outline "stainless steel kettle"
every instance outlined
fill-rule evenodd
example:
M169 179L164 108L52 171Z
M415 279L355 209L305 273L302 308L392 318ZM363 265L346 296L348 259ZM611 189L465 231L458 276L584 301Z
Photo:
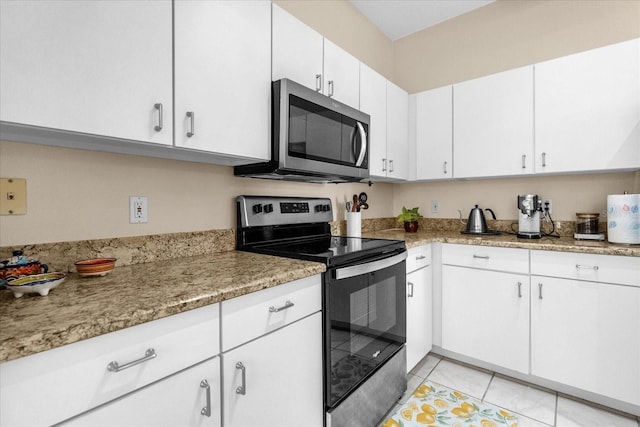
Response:
M493 232L488 229L482 208L480 208L475 204L475 208L471 209L466 225L466 230L463 232L466 234L485 234ZM497 219L495 214L489 207L484 209L490 212L494 220ZM462 213L463 212L459 211L460 215L460 220L463 225L465 224L462 219Z

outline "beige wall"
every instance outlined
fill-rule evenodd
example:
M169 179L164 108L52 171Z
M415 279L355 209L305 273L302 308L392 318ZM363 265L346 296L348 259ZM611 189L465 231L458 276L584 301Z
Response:
M411 93L417 92L547 60L625 40L640 37L640 0L498 0L491 4L394 42L396 83Z
M274 194L330 197L337 204L355 192L366 190L370 195L371 209L363 214L365 218L394 216L402 206L420 206L425 216L457 217L457 208L466 214L475 203L494 208L501 219L516 218L515 198L518 193L535 193L554 200L555 219L571 220L576 210L601 210L606 203L606 195L625 191L640 192L640 174L635 173L459 181L438 183L376 184L370 188L363 184L324 185L275 182L232 177L232 168L226 167L0 141L0 177L27 178L27 216L0 216L0 246L226 228L235 227L234 198L240 194ZM278 1L280 5L376 70L412 92L621 40L640 36L640 1L500 1L392 44L346 1ZM148 196L149 224L128 224L128 198L131 194ZM439 200L442 212L435 216L430 213L430 200ZM395 48L397 63L394 70L392 57Z

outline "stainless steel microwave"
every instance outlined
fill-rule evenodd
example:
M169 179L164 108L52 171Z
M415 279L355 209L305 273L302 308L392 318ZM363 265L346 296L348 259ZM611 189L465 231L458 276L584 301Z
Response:
M369 136L370 116L349 106L287 79L282 79L272 83L272 156L270 162L236 166L233 173L239 176L311 182L354 182L369 179Z

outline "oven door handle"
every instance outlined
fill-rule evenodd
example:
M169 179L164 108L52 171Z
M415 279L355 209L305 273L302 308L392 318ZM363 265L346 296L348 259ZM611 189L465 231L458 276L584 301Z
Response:
M407 256L407 251L403 252L403 253L371 262L347 267L339 268L335 270L335 276L337 280L345 279L381 270L392 266L406 260Z

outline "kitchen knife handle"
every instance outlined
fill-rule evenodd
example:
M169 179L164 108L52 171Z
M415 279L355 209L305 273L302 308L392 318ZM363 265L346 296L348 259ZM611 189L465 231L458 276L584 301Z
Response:
M205 379L200 382L200 387L205 389L206 391L206 406L201 409L201 414L206 416L209 417L211 416L211 389L209 384L207 380Z
M158 123L159 124L154 127L155 131L160 132L163 128L163 104L161 103L156 103L154 106L155 109L158 110Z
M285 306L278 307L270 306L269 308L269 312L273 313L275 312L279 312L285 310L294 306L294 303L290 302L292 301L287 300L284 305Z
M111 361L107 366L107 370L111 372L118 372L147 361L157 357L156 351L152 348L146 349L145 355L141 358L127 363L120 366L117 361Z
M410 290L408 294L408 297L413 297L414 295L414 284L411 282L407 282L407 283L410 288Z
M190 138L191 137L195 134L195 113L192 111L188 111L186 114L187 117L190 118L190 131L186 132L186 136Z
M319 92L321 91L322 87L322 75L320 74L316 74L316 91Z
M328 83L328 92L327 96L330 97L332 97L334 94L334 82L333 80L329 80Z
M242 385L236 388L236 392L237 394L246 395L246 368L243 364L242 362L237 362L236 365L236 369L240 369L241 370L242 378Z

